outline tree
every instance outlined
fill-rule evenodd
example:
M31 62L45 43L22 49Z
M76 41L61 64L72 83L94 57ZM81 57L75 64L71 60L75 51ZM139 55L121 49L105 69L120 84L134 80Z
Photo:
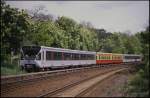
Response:
M19 52L21 45L21 43L24 37L26 36L28 29L29 24L27 20L28 16L25 12L24 10L18 11L18 9L14 8L10 8L10 6L5 4L6 3L2 2L1 17L1 52L5 54L11 54L11 52L15 53L15 54Z

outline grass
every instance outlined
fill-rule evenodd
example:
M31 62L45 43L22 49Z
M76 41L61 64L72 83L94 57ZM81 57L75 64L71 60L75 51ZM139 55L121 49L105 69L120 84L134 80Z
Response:
M27 73L23 71L18 67L12 67L14 68L5 67L1 66L1 74L2 76L7 75L16 75L25 73Z

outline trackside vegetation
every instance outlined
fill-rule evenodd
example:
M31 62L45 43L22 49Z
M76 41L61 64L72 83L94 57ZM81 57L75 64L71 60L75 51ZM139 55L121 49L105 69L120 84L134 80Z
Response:
M20 48L25 45L40 45L54 47L72 49L89 51L117 53L130 54L143 54L144 58L144 64L137 68L137 73L133 79L129 82L126 91L128 94L128 96L136 96L136 97L140 96L142 97L149 96L149 37L150 39L149 32L149 25L144 31L138 32L133 35L127 33L119 32L107 32L104 28L100 29L94 28L91 23L87 22L83 22L79 23L72 19L68 17L64 16L55 17L55 19L53 15L46 15L40 11L42 8L37 8L36 10L30 11L23 9L22 10L15 8L13 8L6 4L2 0L1 5L1 15L0 19L1 23L1 44L0 42L1 50L1 75L5 75L16 74L27 73L20 70L19 64L20 54Z

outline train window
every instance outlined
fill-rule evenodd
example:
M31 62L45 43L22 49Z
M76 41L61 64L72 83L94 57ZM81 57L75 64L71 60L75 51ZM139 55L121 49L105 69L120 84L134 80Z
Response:
M107 60L109 60L109 57L107 55Z
M81 58L81 54L79 54L79 60L83 60Z
M72 60L75 60L75 55L76 54L72 53Z
M41 53L40 53L36 56L36 60L41 60Z
M105 60L107 60L107 56L105 56Z
M105 55L104 58L105 61L107 59Z
M84 60L83 54L81 54L80 57L81 60Z
M70 59L74 60L74 54L72 52L72 58Z
M95 60L95 55L92 55L93 60Z
M103 60L103 55L101 55L101 60Z
M110 60L110 56L108 56L109 61Z
M93 55L89 54L89 60L92 60L92 56Z
M51 52L50 51L46 51L46 60L51 60Z
M103 55L101 55L101 60L103 60Z
M136 59L138 57L136 56L125 56L125 59Z
M71 60L71 53L64 53L64 60Z
M108 60L108 56L106 56L107 61Z
M98 60L102 59L101 58L100 54L99 56L99 59Z
M113 56L112 59L115 60L115 56Z
M60 52L54 52L54 60L62 60L62 53Z
M90 55L88 53L87 55L87 60L89 60L90 59Z
M21 51L21 60L23 60L24 59L23 54Z
M75 54L75 60L79 60L79 54Z
M92 58L92 55L89 55L89 60L93 59Z
M84 60L86 60L86 54L84 54Z
M78 55L74 53L73 54L73 60L77 60L78 59Z
M86 55L86 60L88 60L89 59L89 55L87 53Z
M81 60L81 54L79 54L79 60Z
M77 60L78 58L77 54L73 53L72 54L72 60Z
M100 60L102 60L102 55L100 55Z
M104 61L106 58L105 54L103 57Z
M94 55L90 54L90 60L93 60L93 56Z
M116 60L118 60L118 56L116 56Z

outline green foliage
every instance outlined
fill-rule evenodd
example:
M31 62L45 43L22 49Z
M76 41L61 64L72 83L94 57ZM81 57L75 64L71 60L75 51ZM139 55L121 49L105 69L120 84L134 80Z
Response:
M140 69L140 71L135 75L131 81L129 81L128 88L127 92L128 96L139 97L148 97L149 95L149 71L144 71L148 69L142 70L144 69Z
M139 97L148 97L149 95L149 31L147 28L146 30L140 33L137 33L136 35L139 39L141 42L142 51L141 52L143 53L144 59L144 64L141 65L139 69L138 67L139 70L133 78L133 79L130 80L132 81L129 81L127 89L126 89L128 96Z
M149 34L149 28L146 29L146 31L141 32L135 35L133 35L129 36L129 35L118 32L111 33L106 31L105 29L97 29L95 28L89 23L80 24L75 21L72 19L64 16L60 17L58 17L55 21L51 15L38 14L38 12L33 12L33 18L30 14L23 10L19 10L15 8L12 8L4 3L2 3L1 8L1 16L0 20L1 22L1 44L0 42L1 50L1 74L3 75L14 74L18 74L23 73L18 66L16 62L18 62L19 59L11 61L11 57L15 55L19 55L20 51L19 50L21 46L26 45L40 45L53 47L64 48L82 50L94 51L99 52L99 51L103 52L122 53L138 54L143 53L144 57L145 63L149 61L149 41L148 41L150 37ZM130 84L131 89L130 92L137 92L134 90L138 90L136 91L144 93L144 96L147 96L148 86L148 78L147 78L149 74L149 64L148 62L144 68L138 73L134 79ZM13 55L11 54L13 51ZM144 84L143 88L142 84Z
M23 74L27 72L21 71L19 67L11 68L1 66L1 75L12 75ZM13 66L15 66L14 64Z
M4 52L9 53L11 52L9 51L12 51L17 52L19 49L21 44L20 43L25 35L28 28L28 22L26 21L27 15L24 11L25 10L19 11L17 10L19 9L14 8L10 8L10 6L8 5L2 4L1 17L1 32L2 30L1 34L2 42L3 45L2 46L1 44L2 48L5 48L9 49Z
M117 33L116 32L112 35L111 35L105 39L103 43L104 43L102 49L103 47L104 52L120 53L135 54L140 54L141 52L141 44L139 40L136 36L132 35L133 36L128 36L127 34Z

